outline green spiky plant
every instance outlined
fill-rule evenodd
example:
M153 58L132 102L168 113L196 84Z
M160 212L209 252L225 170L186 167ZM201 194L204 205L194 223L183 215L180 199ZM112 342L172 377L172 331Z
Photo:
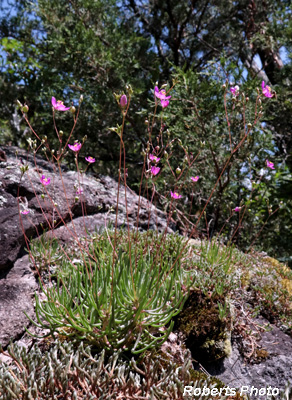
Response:
M110 241L106 236L99 235L98 244L93 249L98 263L90 265L92 269L89 273L82 263L74 264L64 260L58 273L57 284L50 288L41 287L47 299L42 302L36 294L36 311L39 327L49 329L52 336L56 333L87 341L100 349L105 349L112 352L122 349L136 354L160 346L167 338L173 327L172 318L180 312L187 297L187 288L191 283L180 262L173 264L182 246L182 239L177 236L170 236L165 239L163 249L158 247L151 252L149 248L145 251L146 239L140 234L135 247L130 248L125 235L119 237L120 241L124 242L124 246L117 248L117 257L113 258L113 248ZM161 242L162 236L154 233L151 237L153 241Z

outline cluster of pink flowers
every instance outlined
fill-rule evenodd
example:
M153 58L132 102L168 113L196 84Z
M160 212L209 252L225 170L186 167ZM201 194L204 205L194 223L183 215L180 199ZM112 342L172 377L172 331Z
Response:
M270 86L267 85L266 86L264 81L263 80L261 85L262 89L262 92L265 97L272 98L273 96ZM230 88L230 92L234 95L232 96L238 96L239 94L239 86L237 85L235 86Z
M68 144L68 146L71 150L75 152L79 152L82 146L81 143L77 142L75 142L74 145ZM88 156L84 158L86 159L85 160L90 163L93 163L97 160L94 157Z
M169 104L169 99L172 97L170 96L166 96L166 91L163 89L159 90L159 89L156 85L154 91L156 97L161 100L161 106L164 108L168 106Z
M155 176L160 172L160 168L155 165L156 166L151 166L151 173L154 177ZM160 161L160 158L152 154L149 154L149 159L156 164Z

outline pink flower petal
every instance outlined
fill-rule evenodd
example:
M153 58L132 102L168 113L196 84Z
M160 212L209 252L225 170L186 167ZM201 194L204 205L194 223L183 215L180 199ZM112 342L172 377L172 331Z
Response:
M81 143L74 143L74 145L68 144L68 146L72 151L77 152L81 149L81 145L82 147Z
M238 96L239 94L239 86L237 85L235 86L230 88L230 92L235 96Z
M154 92L156 97L160 99L161 100L166 100L171 98L171 96L166 96L166 91L163 89L159 90L157 86L155 86Z
M197 177L191 177L191 179L193 182L197 182L199 180L199 176L195 176Z
M164 109L165 108L169 105L169 100L167 100L161 99L161 105Z
M267 167L274 170L275 169L274 164L275 163L273 163L268 160L266 160Z
M41 175L43 176L40 178L41 183L44 185L49 185L50 183L50 178L46 178L45 175Z
M55 98L55 96L54 98L53 96L51 101L53 106L55 110L60 111L66 111L70 109L70 107L65 107L65 106L62 101L58 100L57 102Z
M273 96L272 92L271 94L271 89L267 84L265 87L265 83L263 80L262 85L262 91L265 97L272 98Z
M149 157L150 160L156 162L154 163L158 163L160 160L160 158L152 154L150 154Z
M151 168L151 174L155 176L156 175L159 173L160 169L159 167L153 166Z
M21 214L26 215L30 213L30 211L26 209L24 210L23 211L22 209Z
M94 158L90 156L86 157L85 156L85 160L90 163L94 163L96 161L95 158Z
M174 192L170 191L170 192L172 198L177 199L181 198L183 196L180 195L176 192Z

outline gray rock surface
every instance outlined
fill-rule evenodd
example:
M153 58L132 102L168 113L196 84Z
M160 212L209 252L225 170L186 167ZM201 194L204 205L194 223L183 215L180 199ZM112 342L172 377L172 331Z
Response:
M271 330L266 331L261 334L261 339L259 344L267 353L267 358L256 364L245 364L240 360L240 356L238 350L234 348L232 356L228 359L223 361L221 371L214 369L212 371L224 381L235 381L237 386L247 385L248 384L257 387L263 387L267 385L273 385L283 389L287 381L292 379L292 342L291 337L284 333L277 326L271 326ZM267 323L262 317L261 319L263 323Z
M0 342L3 346L7 345L10 341L21 337L24 331L24 327L28 325L28 320L24 313L25 312L30 318L34 318L34 307L32 301L35 292L38 286L35 277L31 270L28 256L25 256L15 261L13 268L8 272L0 274Z
M77 172L63 171L61 180L59 175L49 163L36 156L37 168L32 155L14 147L1 147L0 152L0 342L4 347L12 340L18 339L24 332L29 323L24 313L25 311L30 317L34 316L33 296L37 288L36 278L30 267L28 256L24 256L25 237L30 238L42 233L41 223L45 228L55 220L59 226L54 231L54 235L64 242L68 243L69 239L82 237L86 234L85 229L92 232L110 222L115 223L115 215L118 184L115 180L108 177L95 178L91 176L84 176L81 186L83 190L79 202L75 202L76 190L74 186L78 180ZM139 230L156 229L162 232L165 228L169 232L173 232L172 228L167 227L165 215L160 210L149 204L145 198L140 198L133 192L127 189L128 220L126 216L126 209L124 187L120 185L120 197L118 219L118 227L129 225L132 229L136 226L137 216L139 212ZM43 187L40 181L41 174L51 178L51 184L46 186L47 192L45 201L41 197ZM22 178L20 168L28 164L29 168ZM28 215L20 215L19 211L25 208L31 210ZM58 204L55 208L49 196ZM83 210L86 210L86 216L82 218ZM20 206L16 199L20 196ZM14 156L17 149L18 157Z
M0 161L0 255L0 271L10 269L18 256L25 243L24 233L28 238L36 236L37 230L41 233L41 223L45 227L52 226L54 219L57 226L70 222L83 215L83 212L94 217L87 220L92 231L96 220L97 227L104 225L106 220L114 222L115 216L118 184L114 179L107 177L95 178L86 174L82 179L81 187L83 191L78 202L75 201L76 189L73 185L78 184L78 173L72 171L62 172L62 180L59 173L53 169L52 165L36 156L36 166L32 155L28 155L22 150L12 147L2 147L6 154L7 161ZM139 209L139 229L156 229L163 231L167 226L164 213L148 203L145 198L141 198L139 203L139 196L127 188L128 223L130 227L135 227ZM125 197L123 184L120 188L118 226L127 225ZM50 185L44 187L39 180L42 174L51 179ZM29 215L20 215L17 198L20 198L20 211L27 206L30 211ZM20 167L27 164L29 168L21 179ZM71 223L71 229L67 230L68 236L76 235ZM83 223L78 224L83 225L82 232L77 233L83 236L85 229ZM40 198L42 193L46 194L44 199ZM174 232L168 226L167 232ZM18 159L14 156L18 149Z
M233 343L232 352L228 358L223 359L216 363L202 365L209 374L217 377L229 387L238 388L245 386L258 388L273 387L284 391L288 382L292 383L292 338L274 325L270 325L270 329L261 334L261 338L258 344L260 349L268 355L257 363L249 363L242 357L236 344L237 343ZM268 325L268 321L261 317L256 321L263 326ZM257 396L252 396L252 398L257 398Z

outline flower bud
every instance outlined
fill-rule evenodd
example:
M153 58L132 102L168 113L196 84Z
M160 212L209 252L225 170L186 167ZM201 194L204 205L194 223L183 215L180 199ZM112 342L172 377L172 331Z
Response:
M79 103L80 105L83 101L83 95L81 95L79 99Z
M41 194L41 198L44 199L45 197L45 195L43 194Z
M120 106L123 108L125 108L127 104L127 96L124 94L123 94L120 99Z
M181 172L181 169L178 167L177 166L176 173L178 176Z
M75 114L76 110L77 109L73 106L70 107L70 112L73 114Z
M248 123L247 126L250 130L252 128L252 124L250 123Z
M27 113L29 109L30 108L26 105L25 104L22 108L22 112Z
M263 104L262 103L261 99L259 99L258 102L259 105Z
M225 91L226 88L226 85L224 84L223 83L222 87Z
M246 97L245 101L246 100L247 103L249 101L249 97Z
M21 102L18 100L17 99L17 103L19 107L22 107L23 106Z
M146 126L147 125L148 125L149 122L146 118L144 122Z
M62 137L64 133L61 129L59 132L60 137L61 135Z
M133 94L133 90L131 85L129 84L126 85L126 90L127 90L129 95L131 96Z

